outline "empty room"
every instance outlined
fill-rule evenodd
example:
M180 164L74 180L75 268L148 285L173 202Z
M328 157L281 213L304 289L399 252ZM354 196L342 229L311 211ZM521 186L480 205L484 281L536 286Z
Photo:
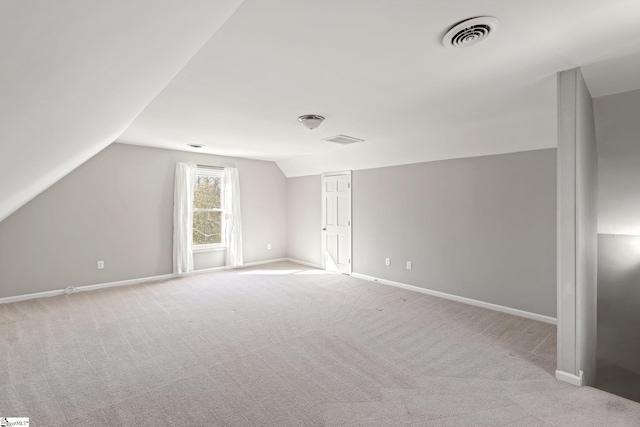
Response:
M86 1L2 0L0 4L0 424L4 426L532 426L640 426L640 242L640 206L636 184L640 176L640 3L634 0L346 0L171 0Z

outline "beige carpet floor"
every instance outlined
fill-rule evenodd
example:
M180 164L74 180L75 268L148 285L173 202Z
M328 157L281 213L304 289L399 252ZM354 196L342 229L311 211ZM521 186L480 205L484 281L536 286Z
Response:
M0 305L0 416L30 416L31 426L320 426L640 426L640 404L589 387L577 388L554 380L556 337L554 326L341 275L333 275L287 262L255 268L197 275L179 279Z

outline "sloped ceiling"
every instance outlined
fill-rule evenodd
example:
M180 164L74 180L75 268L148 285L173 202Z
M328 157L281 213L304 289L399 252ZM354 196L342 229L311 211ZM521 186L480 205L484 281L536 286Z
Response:
M594 65L639 53L640 2L633 0L432 0L426 1L366 0L246 0L235 14L121 136L119 142L186 150L188 143L204 144L203 152L275 160L288 177L339 170L368 168L425 161L556 147L556 72L594 63L585 75L599 97L611 90L640 88L640 71L631 58L624 63L636 67L625 79L614 84L606 82L618 79L621 63L599 68ZM497 32L480 45L465 49L444 49L440 39L453 23L478 15L494 15L501 21ZM316 130L308 131L295 120L304 113L325 115L326 121ZM344 147L321 140L341 133L366 141Z
M0 4L0 174L0 221L36 195L115 140L147 105L172 79L239 6L241 0L118 0L114 1L48 0L3 0Z
M359 169L451 158L556 147L556 72L580 66L594 97L640 88L639 0L322 0L131 0L103 1L59 0L4 0L0 6L0 220L113 141L184 150L190 142L204 145L200 152L272 160L290 177L347 169ZM468 49L444 49L440 40L452 24L476 15L494 15L502 22L497 32L483 43ZM312 132L295 121L302 114L323 114L328 120ZM341 133L366 141L343 147L321 139Z

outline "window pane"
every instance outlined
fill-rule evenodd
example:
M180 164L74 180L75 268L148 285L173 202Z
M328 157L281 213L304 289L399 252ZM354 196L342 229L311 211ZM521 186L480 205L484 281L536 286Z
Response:
M221 177L217 176L213 176L197 175L196 180L194 194L194 207L200 209L208 209L221 208Z
M195 212L193 222L193 241L194 245L205 244L212 244L221 243L221 225L222 213L218 211L219 212Z

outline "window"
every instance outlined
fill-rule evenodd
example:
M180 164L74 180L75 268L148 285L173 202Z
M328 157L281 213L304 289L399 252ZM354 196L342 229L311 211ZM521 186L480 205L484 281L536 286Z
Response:
M196 173L196 179L194 189L193 232L193 243L195 251L210 249L224 246L223 231L223 223L224 219L223 210L223 170L216 168L198 167Z

